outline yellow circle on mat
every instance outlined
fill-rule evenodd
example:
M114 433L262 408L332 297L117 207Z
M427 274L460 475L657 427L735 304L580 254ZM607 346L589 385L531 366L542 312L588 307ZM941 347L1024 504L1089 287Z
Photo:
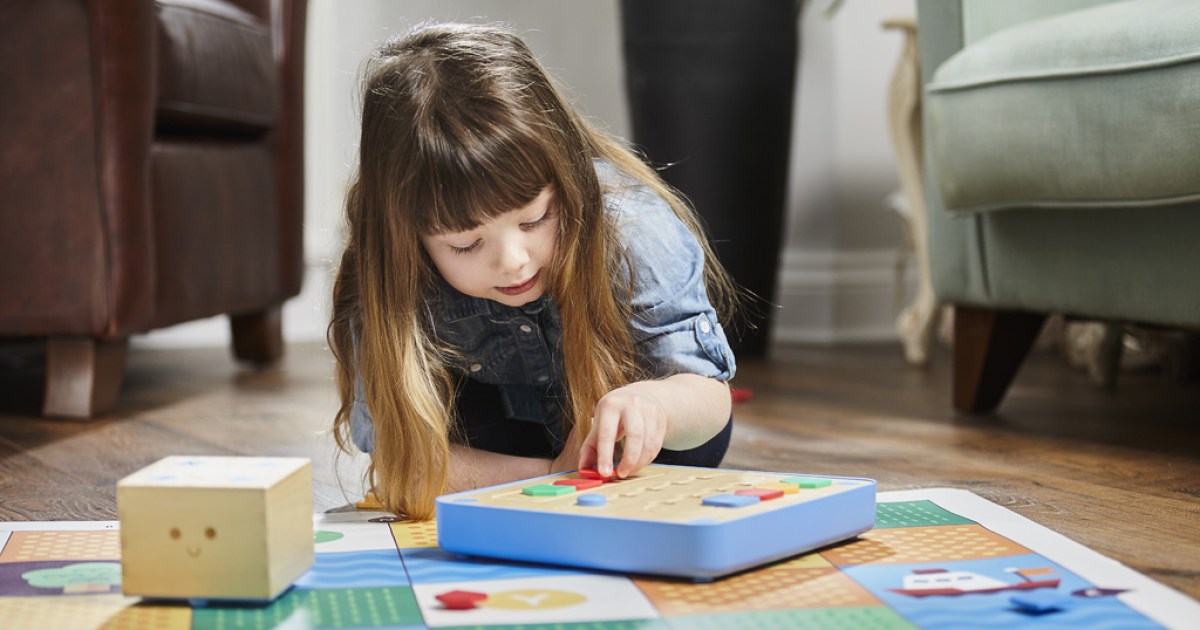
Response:
M569 607L582 603L588 599L584 596L574 592L545 589L520 589L489 594L487 599L479 605L486 607L515 610L538 610Z

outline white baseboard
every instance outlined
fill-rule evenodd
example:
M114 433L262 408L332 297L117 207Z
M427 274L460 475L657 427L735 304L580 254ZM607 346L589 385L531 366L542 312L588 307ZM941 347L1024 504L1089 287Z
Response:
M793 249L784 251L778 282L777 308L774 312L773 340L780 342L807 343L874 342L898 340L894 325L897 313L912 293L915 277L913 268L898 250L812 252ZM328 263L310 263L301 294L286 303L283 315L284 337L287 342L324 341L329 318L333 271ZM134 336L130 342L136 347L169 347L230 346L229 320L223 315ZM902 276L904 281L899 294L896 288Z
M778 284L778 309L774 313L773 339L778 342L810 343L877 342L898 340L895 323L897 315L910 296L915 282L915 270L901 249L814 252L792 249L784 251Z

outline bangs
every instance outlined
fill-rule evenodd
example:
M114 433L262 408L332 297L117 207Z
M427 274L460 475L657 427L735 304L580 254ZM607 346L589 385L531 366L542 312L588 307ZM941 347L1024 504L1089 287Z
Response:
M534 136L499 132L500 126L487 125L474 128L463 134L450 134L422 147L424 154L408 162L402 175L410 184L402 188L410 194L402 203L412 215L414 227L422 234L437 234L467 231L498 216L529 204L549 185L555 185L559 178L545 147Z

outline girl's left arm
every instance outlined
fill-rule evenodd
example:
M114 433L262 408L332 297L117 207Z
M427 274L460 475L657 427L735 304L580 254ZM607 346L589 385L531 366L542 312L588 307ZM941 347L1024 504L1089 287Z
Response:
M727 382L692 374L679 374L659 380L639 381L614 390L602 398L596 405L591 430L579 450L579 468L595 467L603 476L612 474L614 449L618 441L625 439L622 459L616 471L617 476L624 478L635 474L654 460L662 449L685 450L701 446L723 429L731 414L731 399Z

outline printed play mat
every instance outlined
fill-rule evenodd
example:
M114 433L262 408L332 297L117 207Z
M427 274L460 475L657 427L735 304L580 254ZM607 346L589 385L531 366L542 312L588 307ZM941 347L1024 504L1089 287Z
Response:
M535 629L812 628L1195 628L1200 616L1200 603L995 504L963 490L933 489L879 493L875 528L852 541L708 583L676 579L608 574L547 566L461 558L439 549L434 523L403 523L377 511L315 515L315 566L272 605L190 607L121 596L119 535L116 522L52 522L0 523L0 627L15 628L189 629L498 627Z

